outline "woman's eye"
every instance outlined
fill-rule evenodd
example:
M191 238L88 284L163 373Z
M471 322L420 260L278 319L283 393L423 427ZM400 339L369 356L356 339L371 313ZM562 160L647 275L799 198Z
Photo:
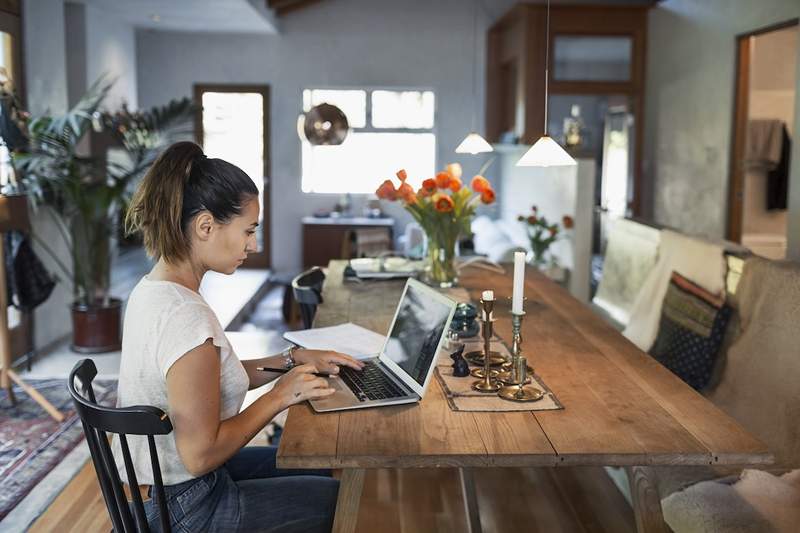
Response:
M248 230L245 232L249 235L251 235L255 234L255 231L254 230Z

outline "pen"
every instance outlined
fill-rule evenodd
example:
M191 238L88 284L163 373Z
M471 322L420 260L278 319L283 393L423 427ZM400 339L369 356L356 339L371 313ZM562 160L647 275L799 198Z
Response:
M291 369L280 368L260 367L255 368L260 371L280 373L286 373ZM337 377L337 374L321 373L316 372L312 375L319 377Z

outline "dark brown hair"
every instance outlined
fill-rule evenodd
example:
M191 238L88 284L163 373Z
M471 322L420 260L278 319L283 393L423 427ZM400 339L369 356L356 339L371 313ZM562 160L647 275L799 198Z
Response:
M209 211L216 221L226 224L233 217L241 213L242 205L249 199L258 195L258 190L252 179L238 167L221 159L208 159L198 145L192 142L178 142L167 148L151 166L133 196L125 218L125 234L142 231L146 252L155 260L162 258L171 264L189 257L190 248L188 227L193 217L202 211Z

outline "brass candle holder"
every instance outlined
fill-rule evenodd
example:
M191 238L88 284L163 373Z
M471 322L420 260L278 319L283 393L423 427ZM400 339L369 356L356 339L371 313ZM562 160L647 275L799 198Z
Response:
M522 345L521 324L525 314L524 310L522 313L512 313L512 338L511 355L509 359L503 366L504 370L498 374L498 380L507 385L518 385L526 379L520 380L516 370L522 353ZM526 378L528 383L531 378L527 378L527 374L533 374L533 368L526 364Z
M527 402L538 401L544 397L544 392L540 389L530 385L525 385L528 381L527 370L528 367L526 357L518 356L515 362L515 366L513 370L515 377L518 383L514 385L508 385L501 388L498 393L499 397L506 400L520 402Z
M486 393L495 393L501 388L501 384L497 380L492 374L491 363L491 339L493 335L493 324L494 320L493 315L494 300L480 300L483 311L481 319L483 323L482 332L484 342L483 373L483 378L476 381L472 384L473 390Z

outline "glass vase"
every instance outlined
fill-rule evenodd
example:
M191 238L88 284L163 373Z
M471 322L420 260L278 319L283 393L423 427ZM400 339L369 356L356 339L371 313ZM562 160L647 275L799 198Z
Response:
M427 253L426 276L425 281L430 285L441 288L447 288L455 286L457 282L457 278L455 265L456 247L456 239L437 238L427 235Z

